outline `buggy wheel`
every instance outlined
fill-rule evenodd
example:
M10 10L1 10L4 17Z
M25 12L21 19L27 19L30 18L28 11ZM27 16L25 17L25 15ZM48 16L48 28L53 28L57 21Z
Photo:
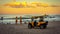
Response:
M31 29L32 27L32 25L30 24L28 24L28 28Z
M43 29L45 27L42 25L41 24L40 29Z
M40 29L44 29L48 26L45 25L42 25L41 24Z

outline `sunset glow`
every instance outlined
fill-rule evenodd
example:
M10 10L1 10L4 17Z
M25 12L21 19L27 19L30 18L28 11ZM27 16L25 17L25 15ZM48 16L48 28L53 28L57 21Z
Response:
M25 1L21 2L10 2L0 5L0 14L60 14L60 7L55 7L55 4L53 7L51 4L40 2L29 2L29 3Z

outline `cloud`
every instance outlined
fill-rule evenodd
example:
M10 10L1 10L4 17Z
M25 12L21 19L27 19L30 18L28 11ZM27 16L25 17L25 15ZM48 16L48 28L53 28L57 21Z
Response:
M49 5L44 3L32 2L33 3L21 2L14 2L10 3L4 4L4 6L8 6L14 8L31 8L42 7L48 7Z
M51 5L51 7L60 7L59 5Z

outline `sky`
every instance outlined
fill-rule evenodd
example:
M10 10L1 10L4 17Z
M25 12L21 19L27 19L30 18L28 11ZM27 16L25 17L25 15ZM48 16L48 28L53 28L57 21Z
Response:
M0 14L60 14L60 6L59 8L60 4L60 0L0 0ZM36 4L31 4L34 2ZM28 3L25 3L26 2ZM37 4L37 2L38 2L38 3ZM22 3L22 4L21 5L21 3ZM28 5L28 6L27 7L27 5Z
M52 4L60 5L60 0L16 0L16 2L19 2L17 1L21 2L25 1L29 3L30 2L41 2L45 3ZM0 0L0 4L2 4L15 1L15 0Z

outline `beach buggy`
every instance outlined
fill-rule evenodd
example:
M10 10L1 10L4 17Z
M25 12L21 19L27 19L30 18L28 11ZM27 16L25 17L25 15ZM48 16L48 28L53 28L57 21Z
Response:
M31 17L32 21L28 23L28 28L30 29L35 27L39 27L41 29L45 29L47 27L48 23L48 21L44 21L44 16L37 16L36 18L36 16L32 18ZM35 20L35 21L33 20L37 18L40 18L38 22Z

